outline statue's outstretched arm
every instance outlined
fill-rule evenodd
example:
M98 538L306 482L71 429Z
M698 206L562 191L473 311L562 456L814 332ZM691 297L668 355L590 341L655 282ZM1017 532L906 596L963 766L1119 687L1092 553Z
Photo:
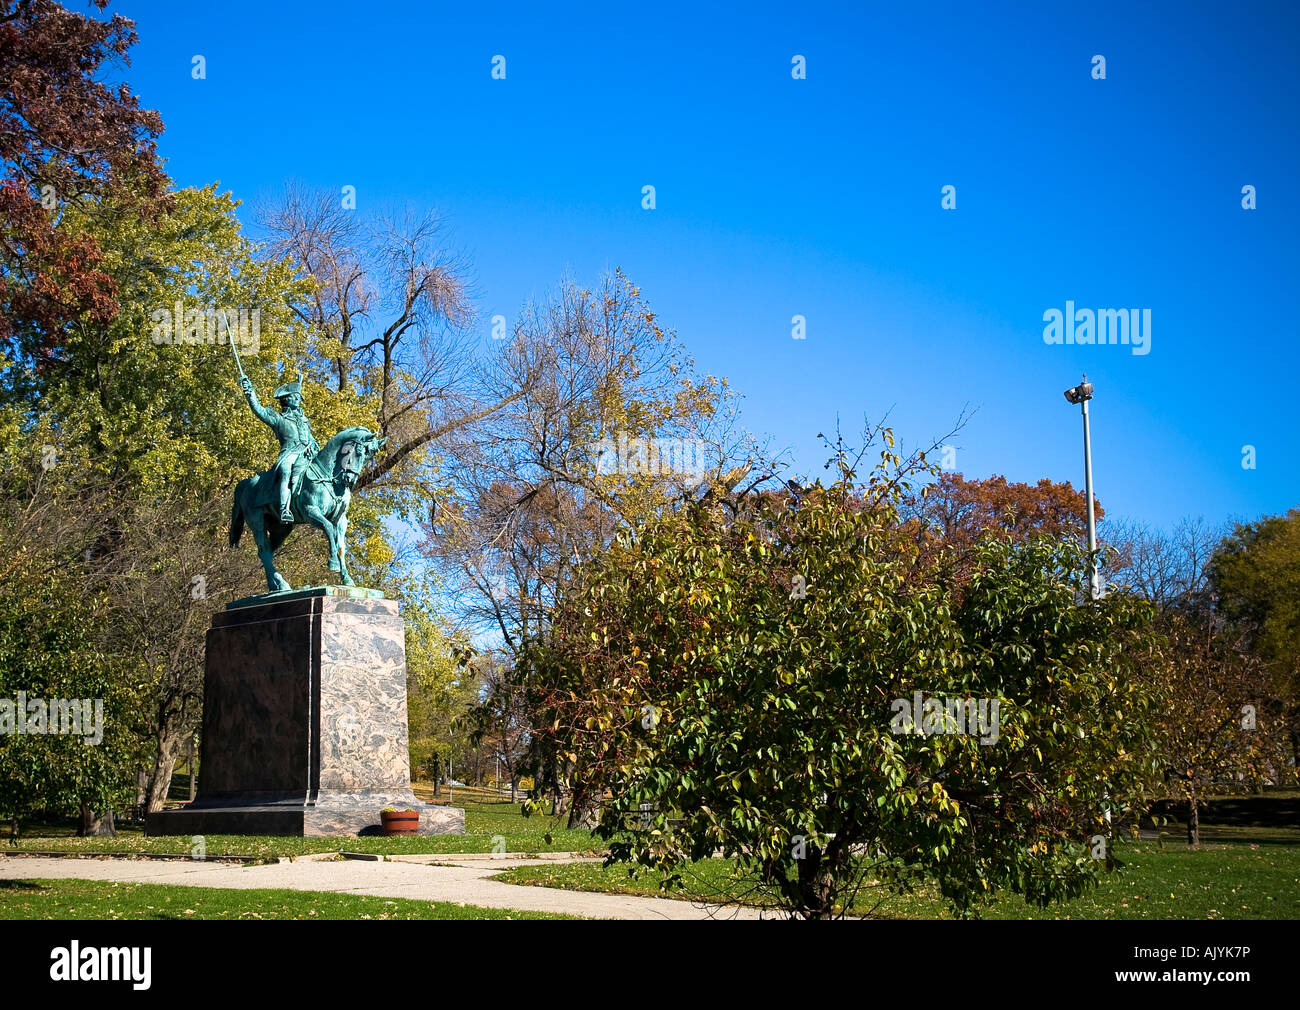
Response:
M243 377L240 383L250 408L255 415L274 430L276 427L273 413L260 404L251 380Z

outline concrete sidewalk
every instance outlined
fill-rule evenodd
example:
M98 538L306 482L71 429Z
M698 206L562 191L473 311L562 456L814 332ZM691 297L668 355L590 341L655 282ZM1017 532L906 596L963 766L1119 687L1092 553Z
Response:
M507 884L488 878L514 866L541 865L590 860L579 857L538 857L471 855L425 855L386 857L385 861L339 860L329 853L268 865L244 865L183 860L170 861L107 857L74 857L59 858L0 855L0 879L62 878L237 889L277 888L361 894L383 897L459 903L496 908L553 912L596 918L688 920L707 919L757 920L765 917L758 909L707 905L660 898L604 894ZM770 911L765 918L779 917Z

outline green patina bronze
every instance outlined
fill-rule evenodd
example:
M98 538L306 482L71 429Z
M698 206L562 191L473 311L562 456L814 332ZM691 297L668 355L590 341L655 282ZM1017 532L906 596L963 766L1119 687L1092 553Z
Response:
M281 406L280 414L263 407L240 366L240 384L253 413L272 429L282 449L271 470L240 482L235 488L230 533L230 545L238 545L245 525L252 531L271 593L289 592L292 588L274 566L274 556L296 524L304 521L324 531L329 542L331 571L338 573L344 586L356 585L347 570L345 539L350 496L366 463L374 458L386 441L362 426L341 431L320 448L302 406L302 378L278 387L273 394Z

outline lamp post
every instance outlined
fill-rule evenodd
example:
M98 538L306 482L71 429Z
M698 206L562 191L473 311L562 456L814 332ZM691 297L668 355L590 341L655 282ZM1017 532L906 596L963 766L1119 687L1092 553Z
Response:
M1094 500L1093 496L1088 401L1093 397L1093 387L1084 374L1080 384L1065 391L1064 395L1068 402L1081 405L1083 425L1085 472L1085 488L1088 530L1089 578L1091 600L1097 600L1102 596L1098 565ZM1108 790L1103 793L1103 811L1107 834L1111 834L1111 814Z
M1098 563L1094 499L1093 495L1088 402L1093 397L1093 385L1087 381L1085 373L1080 384L1065 391L1064 395L1068 402L1081 405L1083 424L1085 475L1085 491L1087 510L1087 523L1089 566L1089 581L1091 598L1095 600L1102 596Z

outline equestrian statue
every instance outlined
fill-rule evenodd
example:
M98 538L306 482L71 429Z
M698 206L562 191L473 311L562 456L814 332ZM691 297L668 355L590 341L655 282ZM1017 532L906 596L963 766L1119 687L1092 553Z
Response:
M270 427L280 444L280 454L271 469L254 477L243 479L235 488L229 539L231 546L238 546L245 525L251 530L271 593L290 590L290 583L275 569L274 556L297 523L306 522L324 531L330 547L329 569L347 586L355 585L346 566L347 513L352 492L366 463L374 458L386 442L364 427L350 427L338 433L322 447L316 442L302 404L302 372L298 372L298 380L279 386L272 395L280 404L279 414L261 405L251 382L244 373L235 350L242 390L253 413Z

